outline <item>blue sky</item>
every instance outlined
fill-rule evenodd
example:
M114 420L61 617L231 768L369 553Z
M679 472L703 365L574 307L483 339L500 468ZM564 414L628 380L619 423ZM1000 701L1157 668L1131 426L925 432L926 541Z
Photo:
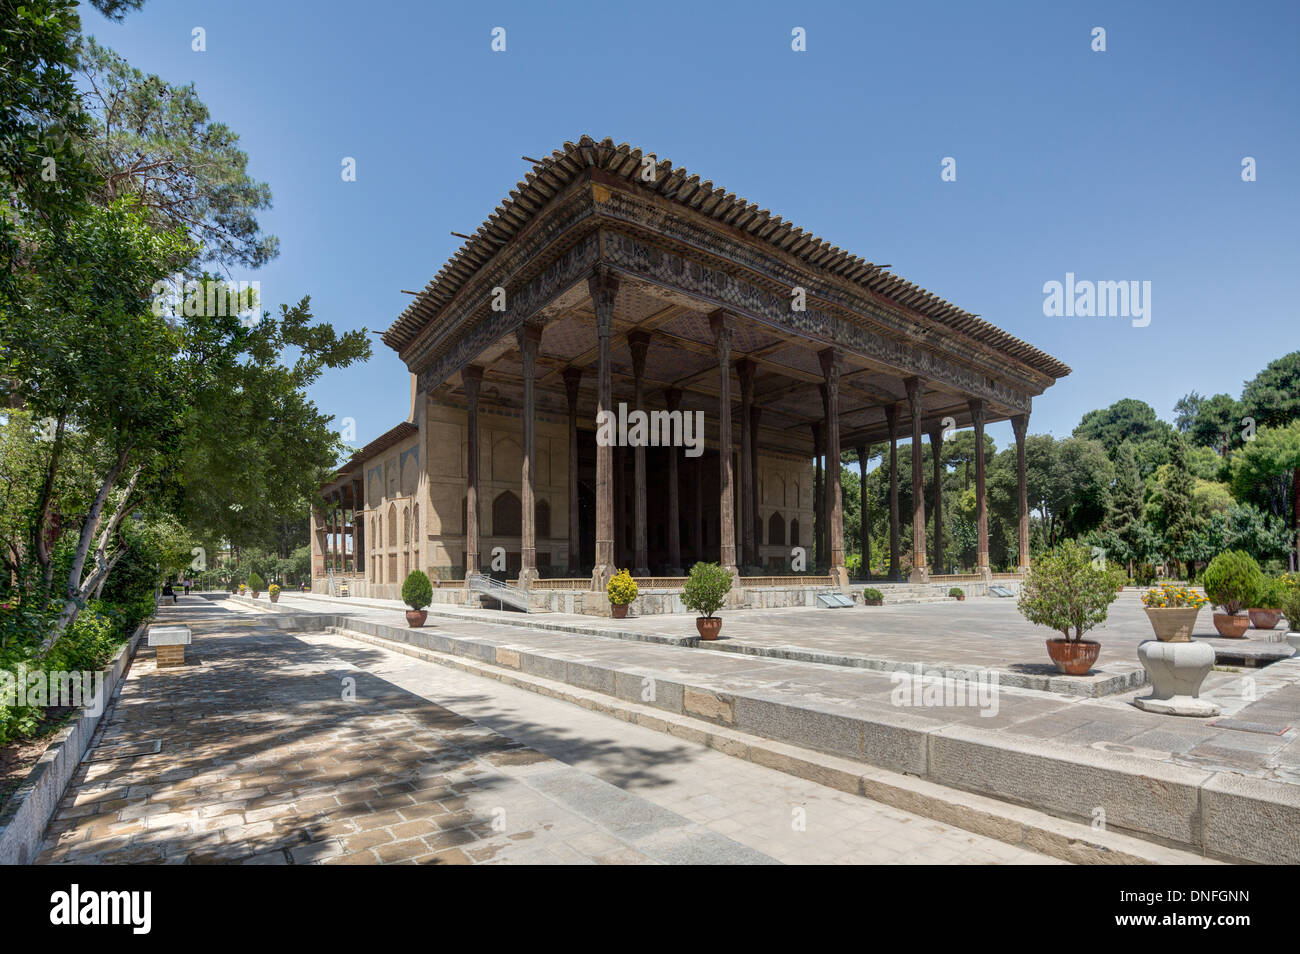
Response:
M927 288L1064 360L1075 371L1036 401L1030 431L1067 435L1084 412L1127 396L1147 400L1166 419L1186 391L1233 393L1270 360L1300 347L1300 4L1154 3L698 3L692 4L335 2L152 0L117 25L83 8L85 29L141 69L176 83L193 82L214 115L240 133L254 176L271 184L275 202L262 225L282 239L281 257L255 276L269 304L311 295L315 314L341 328L385 329L407 303L461 243L449 231L472 232L530 167L519 156L540 156L585 133L649 150ZM361 444L405 418L409 396L405 367L378 339L369 365L328 373L311 397L329 414L355 418ZM1151 282L1151 323L1140 329L1124 318L1050 318L1043 315L1043 283L1078 279ZM1242 182L1241 162L1248 155L1257 161L1257 182ZM507 52L491 52L491 30L506 28ZM942 158L956 159L957 181L940 181ZM806 29L807 52L791 51L792 28ZM344 156L357 160L357 182L341 181ZM1106 53L1091 50L1093 27L1106 29ZM206 52L191 50L193 28L206 30ZM989 429L1000 447L1012 438L1004 423Z

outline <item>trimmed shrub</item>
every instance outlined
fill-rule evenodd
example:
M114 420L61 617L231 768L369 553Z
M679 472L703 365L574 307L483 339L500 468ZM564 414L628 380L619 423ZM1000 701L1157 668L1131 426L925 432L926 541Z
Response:
M964 589L954 586L949 589L948 594L949 597L959 597L964 596Z
M1018 609L1029 622L1049 627L1062 633L1066 639L1077 641L1088 631L1106 620L1109 606L1118 596L1113 578L1109 572L1094 565L1088 548L1077 544L1067 544L1033 563L1025 578L1017 604Z
M716 563L699 562L692 567L681 597L683 604L703 617L712 617L725 603L733 583L731 574Z
M1244 551L1232 550L1218 554L1206 567L1203 577L1204 588L1210 600L1230 614L1236 615L1244 608L1254 607L1264 588L1265 580L1255 559Z
M862 595L864 602L871 601L883 601L883 594L880 590L873 588L864 588Z
M248 582L249 589L255 593L260 592L266 588L265 583L260 575L255 572L250 574Z
M412 571L406 578L402 586L402 600L413 610L418 611L427 607L432 602L432 585L427 575L422 571L417 569Z
M607 585L607 596L612 605L628 605L636 599L639 591L638 586L627 569L623 569L612 577Z

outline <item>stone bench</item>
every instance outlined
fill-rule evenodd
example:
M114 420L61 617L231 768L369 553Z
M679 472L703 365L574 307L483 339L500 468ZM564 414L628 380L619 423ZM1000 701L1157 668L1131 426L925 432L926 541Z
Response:
M156 665L160 668L185 665L185 647L192 643L192 632L188 626L180 625L170 625L168 626L149 626L147 638L148 645L156 649Z

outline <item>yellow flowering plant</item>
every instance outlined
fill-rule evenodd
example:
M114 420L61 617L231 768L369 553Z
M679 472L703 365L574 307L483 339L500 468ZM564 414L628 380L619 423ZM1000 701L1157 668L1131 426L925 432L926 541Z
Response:
M1193 588L1171 583L1164 583L1149 589L1143 595L1144 605L1149 608L1201 608L1209 602L1205 596Z
M610 603L616 605L627 605L633 602L638 596L638 586L627 569L623 569L612 577L607 585L607 593Z

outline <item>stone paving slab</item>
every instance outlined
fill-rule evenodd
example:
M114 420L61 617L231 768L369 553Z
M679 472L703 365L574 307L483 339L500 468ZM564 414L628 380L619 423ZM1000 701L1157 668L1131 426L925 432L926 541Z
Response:
M1055 859L725 757L715 751L612 719L338 636L288 633L272 618L196 605L177 605L161 614L193 626L198 663L184 670L156 669L147 655L139 658L94 750L121 757L86 761L47 833L41 863L229 863L254 864L455 863L749 863L798 862L1051 863ZM802 827L789 822L795 809L807 816Z
M160 615L194 625L200 663L183 669L157 669L150 657L138 659L89 757L80 768L47 833L38 862L94 864L135 863L459 863L500 862L673 863L687 858L725 864L773 863L774 859L651 802L590 776L430 700L411 693L273 626L245 625L230 613L190 612L178 606L165 608Z
M1150 835L1176 842L1195 833L1179 820L1186 807L1170 801L1153 814L1142 806L1152 777L1169 777L1159 785L1192 795L1216 773L1241 774L1258 787L1255 803L1274 801L1285 818L1300 810L1300 753L1294 729L1272 739L1188 719L1143 712L1128 704L1135 692L1102 699L1082 699L1018 688L1000 689L996 716L987 719L976 705L899 706L894 699L895 680L882 673L649 644L633 644L467 621L424 630L390 629L396 638L418 640L428 648L494 661L500 651L512 654L521 670L617 694L637 691L644 679L654 679L669 709L687 688L733 700L731 714L737 725L762 736L863 760L891 770L925 775L936 781L1079 817L1086 807L1106 807L1118 826L1129 822L1137 834L1158 823ZM1222 703L1225 715L1252 718L1250 710L1279 691L1300 683L1300 660L1256 670L1211 673L1204 694ZM1257 850L1268 857L1300 858L1300 833L1265 842L1213 847L1224 857ZM374 633L392 624L392 615L376 610L347 624ZM992 783L979 761L998 763L1010 786ZM945 762L935 757L940 749L953 753ZM1062 804L1053 793L1057 788L1069 794ZM328 598L312 597L314 604L332 605Z

